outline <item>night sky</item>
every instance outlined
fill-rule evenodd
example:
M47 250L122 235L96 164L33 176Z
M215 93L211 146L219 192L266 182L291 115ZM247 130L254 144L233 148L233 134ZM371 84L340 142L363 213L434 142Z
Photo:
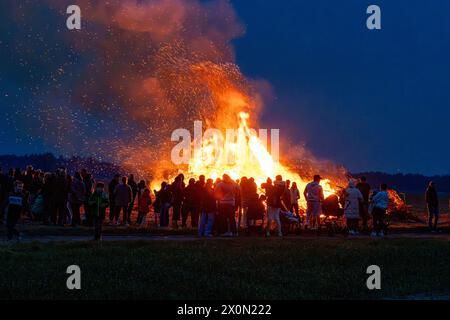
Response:
M450 3L446 0L417 0L375 1L353 0L340 1L266 0L233 0L232 5L246 30L244 35L233 41L237 63L245 75L252 79L263 79L271 85L271 95L261 114L262 127L281 128L281 140L296 144L305 144L316 156L342 164L352 171L376 171L433 174L450 174L450 129L448 125L450 114ZM39 26L43 21L35 21L37 27L28 32L33 23L11 19L9 4L13 3L17 14L19 7L36 1L5 1L0 6L0 120L0 153L32 153L55 150L34 122L39 118L28 115L39 108L40 98L33 93L37 88L44 91L51 86L54 67L70 58L73 71L82 59L62 42L59 35L65 32L65 20L47 11L46 4L42 1L42 20L59 31L49 36ZM380 5L382 12L382 30L369 31L366 27L366 7L371 4ZM48 60L42 60L36 55L11 55L12 49L17 50L16 42L27 42L27 36L37 52L52 47ZM71 78L66 71L62 87L70 86ZM64 95L54 97L64 104Z

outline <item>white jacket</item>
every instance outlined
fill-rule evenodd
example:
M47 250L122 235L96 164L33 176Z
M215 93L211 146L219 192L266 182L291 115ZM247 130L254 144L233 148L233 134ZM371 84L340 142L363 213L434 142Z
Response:
M350 182L348 187L345 191L346 194L345 199L344 213L346 218L349 219L356 219L360 218L359 206L363 199L362 193L355 186L353 182Z
M385 210L388 208L389 200L389 196L387 191L378 191L372 198L372 200L371 207L376 208L374 207L379 208Z

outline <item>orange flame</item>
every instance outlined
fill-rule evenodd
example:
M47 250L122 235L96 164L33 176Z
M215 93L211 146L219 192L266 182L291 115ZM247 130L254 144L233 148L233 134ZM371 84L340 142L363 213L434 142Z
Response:
M201 148L194 150L194 154L190 161L186 176L198 178L200 175L204 175L208 178L216 179L226 173L235 180L245 176L249 178L253 177L259 186L269 177L273 179L277 175L282 175L284 180L289 180L296 183L301 193L308 182L297 173L293 172L284 166L276 159L271 154L267 149L266 142L261 139L257 136L256 131L248 126L249 114L245 112L240 112L238 116L239 120L239 125L234 136L230 139L229 134L225 140L220 133L214 132L208 137L203 138ZM325 179L320 183L324 189L325 198L336 191L331 187L330 180ZM301 200L302 207L306 204L303 198Z

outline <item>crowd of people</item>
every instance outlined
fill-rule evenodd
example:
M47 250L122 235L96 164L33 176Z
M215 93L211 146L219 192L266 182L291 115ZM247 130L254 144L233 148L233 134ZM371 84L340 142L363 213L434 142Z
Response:
M275 233L282 238L285 224L294 223L301 228L316 230L320 227L322 215L327 199L325 199L320 175L315 175L312 182L308 183L301 194L296 182L284 181L281 175L276 176L274 181L269 177L265 183L258 186L254 178L243 177L236 181L226 174L214 180L201 176L197 179L191 178L186 182L183 174L179 174L172 183L162 182L159 190L153 190L153 195L145 180L136 181L134 175L124 176L116 175L107 185L98 181L85 169L70 175L63 167L51 173L45 173L28 166L24 172L19 169L10 169L8 173L0 171L0 220L5 222L7 229L7 240L20 237L15 225L21 217L27 217L34 221L39 221L46 225L73 226L84 225L94 227L94 240L100 240L103 224L129 226L133 224L145 227L149 222L148 216L153 208L155 224L162 228L187 228L196 229L199 237L226 236L237 236L240 230L250 231L261 220L267 238L272 234L272 224L276 225ZM372 221L372 236L383 237L386 233L387 226L384 222L389 203L388 185L383 184L375 192L362 176L356 184L352 179L346 188L342 189L339 207L345 217L346 227L349 235L356 235L361 230L370 230L368 223L370 216ZM435 185L431 182L426 191L426 198L429 214L429 225L431 230L437 230L439 211L439 203ZM302 194L306 203L306 213L299 204ZM136 219L132 221L132 212L137 212Z

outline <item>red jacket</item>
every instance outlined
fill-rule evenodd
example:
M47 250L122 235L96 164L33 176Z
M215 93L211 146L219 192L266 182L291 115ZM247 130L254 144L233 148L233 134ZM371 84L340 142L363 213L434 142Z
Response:
M148 213L150 210L150 206L152 203L151 197L149 192L145 192L139 197L138 202L138 211L141 213Z

